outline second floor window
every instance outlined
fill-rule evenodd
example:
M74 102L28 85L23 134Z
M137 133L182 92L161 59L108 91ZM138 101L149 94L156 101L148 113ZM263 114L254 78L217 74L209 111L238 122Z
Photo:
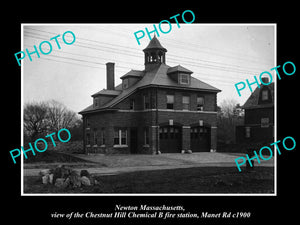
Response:
M182 99L183 110L189 110L190 108L190 97L188 96L183 96Z
M85 118L86 128L89 128L90 127L90 123L89 118L85 117L87 118Z
M86 133L86 145L90 145L90 133Z
M203 111L204 105L204 97L197 97L197 111Z
M97 145L98 145L98 133L97 128L95 128L93 129L93 133L94 137L93 135L94 143L92 144Z
M101 141L100 145L105 145L105 128L103 128L101 129L100 138L100 143Z
M174 109L174 95L167 95L167 109Z
M135 105L135 100L134 99L130 99L130 108L129 106L130 110L134 110L135 108L134 109Z
M149 109L150 107L150 100L148 95L145 95L143 96L144 100L144 109Z

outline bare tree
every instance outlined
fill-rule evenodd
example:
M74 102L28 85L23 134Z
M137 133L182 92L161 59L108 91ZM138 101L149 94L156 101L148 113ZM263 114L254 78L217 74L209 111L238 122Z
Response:
M244 120L238 115L241 114L237 112L240 107L236 100L232 99L226 99L221 102L218 112L218 141L226 143L234 143L235 141L235 129L236 125L240 124Z
M70 110L63 104L55 100L51 100L46 102L39 102L27 103L24 107L24 125L25 137L27 137L32 141L41 136L54 132L58 132L59 129L65 128L69 129L78 126L78 120L80 120L76 113Z
M46 103L47 105L47 114L48 126L49 130L53 132L59 130L63 128L68 128L66 129L73 127L78 119L76 113L72 111L67 109L63 104L55 100L51 100Z
M238 104L236 100L232 99L226 99L222 101L220 105L223 116L228 117L226 118L230 118L234 116L234 112L235 108Z
M25 104L24 109L24 132L26 136L32 140L38 137L46 131L47 127L47 118L46 120L47 114L47 107L45 103L33 102L34 103L29 103Z

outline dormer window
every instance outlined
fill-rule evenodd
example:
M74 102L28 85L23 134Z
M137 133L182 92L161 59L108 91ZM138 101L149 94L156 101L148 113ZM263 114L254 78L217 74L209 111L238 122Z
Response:
M97 107L98 105L98 98L94 97L94 101L93 104L94 102L94 107Z
M188 85L190 82L190 75L188 74L179 73L179 84L184 84Z
M123 79L122 86L123 89L127 89L128 87L128 79Z
M263 90L262 93L262 101L264 101L268 100L268 90Z
M179 65L177 66L168 68L167 72L168 76L178 84L181 85L190 85L191 81L191 75L193 72Z

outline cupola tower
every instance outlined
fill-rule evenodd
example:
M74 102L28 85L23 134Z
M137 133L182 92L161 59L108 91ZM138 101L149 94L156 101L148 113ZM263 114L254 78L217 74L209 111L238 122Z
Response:
M149 71L155 68L159 65L163 63L165 64L166 62L166 55L167 49L164 48L160 43L156 36L154 35L147 47L143 50L145 55L145 70L148 71Z

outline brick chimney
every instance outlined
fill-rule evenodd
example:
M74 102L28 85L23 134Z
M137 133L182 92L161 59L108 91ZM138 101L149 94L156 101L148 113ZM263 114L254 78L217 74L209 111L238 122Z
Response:
M114 81L114 66L115 64L111 62L107 62L109 63L106 63L106 67L107 75L106 79L107 81L107 90L114 90L115 86Z

